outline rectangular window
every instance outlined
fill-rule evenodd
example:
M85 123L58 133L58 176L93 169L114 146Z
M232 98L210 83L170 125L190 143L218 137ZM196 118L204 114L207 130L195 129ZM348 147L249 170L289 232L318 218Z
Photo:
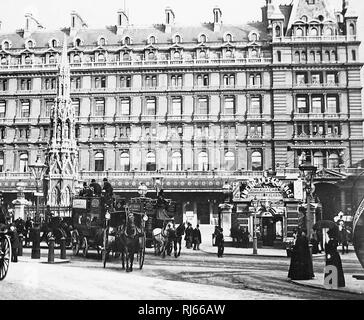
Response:
M6 112L6 101L0 101L0 118L5 118Z
M50 117L52 108L54 104L54 101L52 100L47 100L45 103L45 117Z
M156 115L156 99L154 98L148 98L146 101L146 109L147 115Z
M130 88L131 86L131 76L121 76L120 79L120 87L123 88Z
M338 98L335 96L328 96L327 99L327 103L328 113L331 114L339 113L340 111L338 107Z
M126 138L130 136L130 127L128 126L120 126L120 138Z
M95 116L104 116L105 114L105 100L103 99L96 99L95 110Z
M0 79L0 91L7 91L8 89L8 80L6 79Z
M21 117L24 118L28 118L30 115L30 102L29 100L25 100L21 102Z
M198 101L196 113L198 114L205 115L209 114L208 105L208 98L206 97L202 97L198 98Z
M261 97L252 97L251 100L250 112L253 114L261 114Z
M249 84L252 86L258 86L258 88L261 84L261 75L259 74L250 74L249 79Z
M0 139L5 139L6 137L6 128L2 127L1 129L0 127Z
M121 99L120 104L120 114L123 115L130 115L130 99Z
M307 97L297 97L297 107L298 113L308 113Z
M172 99L172 115L181 115L182 113L182 98L180 97L175 97L173 98Z
M80 136L80 129L79 125L76 125L75 128L75 138L79 138Z
M224 113L227 115L231 115L235 114L235 98L233 97L225 97L224 108Z
M209 84L209 75L207 74L203 74L201 75L201 74L196 76L198 77L196 78L197 82L197 86L208 86Z
M144 82L145 80L145 86L148 87L157 87L157 76L146 76Z
M309 135L310 133L309 129L309 125L305 123L298 123L297 126L297 134L300 135Z
M330 83L332 84L337 83L336 78L336 74L332 73L328 73L327 76L327 83L330 84Z
M74 110L75 114L76 117L80 116L80 99L72 99L72 106Z
M356 61L356 51L354 50L352 50L352 61Z
M318 84L322 83L321 78L321 74L317 73L313 74L312 73L311 78L312 84Z
M262 135L262 125L260 124L251 124L249 130L250 135L252 136L256 136L261 137Z
M72 77L71 80L71 89L81 89L81 77Z
M297 74L296 77L297 84L305 84L307 83L306 74Z
M32 88L32 80L30 79L20 79L19 82L20 80L20 85L19 89L22 90L31 90Z
M323 106L324 108L323 101L323 100L321 96L319 97L312 97L312 112L315 113L324 113Z

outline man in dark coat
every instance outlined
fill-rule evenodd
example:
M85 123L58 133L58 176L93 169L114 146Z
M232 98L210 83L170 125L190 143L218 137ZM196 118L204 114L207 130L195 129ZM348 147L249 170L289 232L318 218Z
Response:
M201 233L199 229L199 225L197 224L196 228L194 229L192 235L193 233L193 250L199 250L199 246L201 243Z
M192 226L190 222L189 223L188 221L187 226L185 233L186 248L190 249L192 247L193 235L193 230Z
M79 195L83 197L92 197L93 195L93 193L89 186L88 186L86 182L84 182L83 185L83 189L81 190Z
M314 277L312 259L309 247L309 242L307 238L305 230L298 229L296 236L295 244L293 246L290 265L288 274L288 278L292 280L309 280Z
M104 186L103 184L103 189L105 192L107 196L111 198L113 195L113 188L109 182L108 182L107 178L104 178L103 180Z
M331 229L327 232L329 236L329 240L325 247L326 259L326 266L328 265L332 265L336 267L337 268L338 282L338 287L345 287L345 279L340 256L337 250L338 242L336 238L336 233Z
M18 262L18 251L20 246L20 242L17 230L14 224L11 224L10 229L11 246L12 250L12 262Z
M100 195L101 197L102 190L101 185L97 183L95 179L92 179L91 181L90 188L94 189L93 190L94 195L99 197Z
M347 253L349 252L348 247L348 243L349 237L348 232L344 224L341 225L341 230L339 231L339 235L340 241L342 248L342 254Z
M217 226L216 225L214 234L213 234L215 239L215 243L218 248L217 255L218 257L222 257L223 256L224 248L224 243L223 228Z

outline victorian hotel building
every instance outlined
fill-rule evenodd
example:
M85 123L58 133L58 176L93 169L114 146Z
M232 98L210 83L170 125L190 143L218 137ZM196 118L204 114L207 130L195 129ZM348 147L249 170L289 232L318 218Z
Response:
M35 183L28 166L35 162L38 154L45 163L52 133L50 124L58 91L60 60L70 67L70 100L75 116L75 124L71 129L77 143L77 178L79 182L95 179L100 183L107 176L117 195L128 199L136 196L141 181L148 187L148 197L156 197L155 181L161 181L165 196L177 202L176 223L190 219L204 230L213 230L214 225L221 223L227 236L232 226L246 226L252 235L253 216L256 212L259 236L265 245L280 245L306 213L302 209L303 191L299 168L303 153L306 160L318 168L313 180L313 202L320 203L321 210L310 210L314 220L331 219L341 211L347 214L353 213L364 190L361 178L364 155L363 120L359 50L357 17L345 0L339 10L331 9L327 0L293 0L291 4L280 5L267 0L262 9L262 20L234 26L223 22L221 8L213 8L211 17L213 22L192 26L175 25L175 14L171 8L165 9L165 23L147 26L133 26L124 10L115 13L116 24L102 29L90 29L78 13L72 11L69 27L49 32L32 14L26 14L24 28L11 33L0 33L0 186L5 202L15 199L19 181L23 182L27 198L32 200ZM50 196L47 201L56 206L59 198ZM65 39L66 45L67 59L61 59ZM66 193L60 187L49 194ZM78 186L74 185L67 192L76 193ZM259 205L251 204L255 196ZM228 190L232 196L223 195Z

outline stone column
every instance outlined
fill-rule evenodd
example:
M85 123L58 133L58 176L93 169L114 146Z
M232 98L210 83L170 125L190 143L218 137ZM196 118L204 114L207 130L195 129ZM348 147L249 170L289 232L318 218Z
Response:
M14 206L14 221L19 218L26 220L25 213L25 205L28 205L28 201L25 198L24 191L25 183L20 182L17 184L17 188L18 192L17 195L17 199L13 200L12 202Z
M224 203L219 205L221 221L221 226L223 229L224 238L225 237L229 237L231 236L230 232L231 226L231 218L233 205L226 203Z

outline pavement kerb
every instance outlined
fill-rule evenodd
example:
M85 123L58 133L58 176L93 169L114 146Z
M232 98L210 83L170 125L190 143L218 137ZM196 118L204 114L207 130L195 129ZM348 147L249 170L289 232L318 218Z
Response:
M34 263L51 264L60 264L69 263L70 261L70 259L55 259L54 262L50 263L47 258L36 259L32 259L28 257L27 257L22 256L18 257L18 263L21 262L30 263Z
M301 281L293 280L288 280L291 282L297 285L299 285L314 288L323 289L329 291L335 291L352 293L360 295L363 295L364 293L361 293L355 290L345 287L344 288L330 289L327 288L323 285L314 284L306 283Z

